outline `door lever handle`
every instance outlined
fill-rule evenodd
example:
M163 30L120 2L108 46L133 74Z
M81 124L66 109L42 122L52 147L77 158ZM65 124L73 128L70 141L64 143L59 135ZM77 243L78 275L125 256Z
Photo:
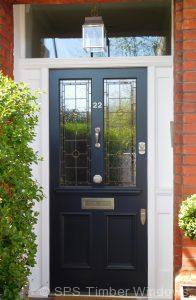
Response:
M140 220L142 225L145 225L146 221L146 209L141 209L140 212Z
M95 130L95 146L96 148L100 148L100 146L101 146L99 142L100 136L100 131L101 131L100 127L96 127Z

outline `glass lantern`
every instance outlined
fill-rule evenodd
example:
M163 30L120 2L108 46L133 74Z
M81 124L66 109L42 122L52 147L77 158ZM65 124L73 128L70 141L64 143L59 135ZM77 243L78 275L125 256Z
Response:
M87 17L85 18L85 22L83 26L83 49L88 53L100 53L106 52L106 33L102 17L96 16L97 17L92 16L94 17Z

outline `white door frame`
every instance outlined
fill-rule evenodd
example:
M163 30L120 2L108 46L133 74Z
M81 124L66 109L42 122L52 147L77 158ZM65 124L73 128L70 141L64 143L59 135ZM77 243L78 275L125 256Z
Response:
M173 279L173 170L173 152L171 143L170 128L170 122L173 121L173 56L151 57L109 58L61 59L25 59L25 5L14 5L14 34L15 38L14 51L15 55L14 66L14 74L17 81L26 81L33 89L38 88L46 92L40 98L41 111L40 112L40 120L37 130L37 138L33 145L44 159L39 165L34 167L33 174L44 188L45 198L43 202L36 205L36 209L40 212L39 221L35 229L37 236L38 251L37 256L37 265L33 268L30 285L31 296L43 297L49 286L49 177L49 70L54 68L58 69L75 68L107 68L130 67L146 67L148 71L148 186L148 278L149 298L166 299L172 299Z

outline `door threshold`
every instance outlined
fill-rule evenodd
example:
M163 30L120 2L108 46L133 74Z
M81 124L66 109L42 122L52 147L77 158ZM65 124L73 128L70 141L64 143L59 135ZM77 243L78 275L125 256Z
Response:
M136 296L132 295L128 296L121 296L105 295L107 296L99 295L68 295L64 296L51 294L50 296L49 294L49 299L52 300L73 300L74 297L78 298L78 300L87 300L85 299L91 300L91 297L93 300L97 299L98 300L104 299L105 300L109 299L108 300L132 299L130 300L146 300L150 299L146 296Z

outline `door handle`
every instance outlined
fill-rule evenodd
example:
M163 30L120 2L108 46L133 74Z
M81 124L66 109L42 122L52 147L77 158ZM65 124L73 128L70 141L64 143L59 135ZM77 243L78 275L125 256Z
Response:
M142 225L145 225L146 221L146 209L141 209L140 212L140 220Z
M100 127L96 127L95 130L95 146L96 148L100 148L100 146L101 146L99 142L100 138L100 131L101 131Z
M97 184L100 184L102 181L102 176L100 175L95 175L93 178L93 182Z

